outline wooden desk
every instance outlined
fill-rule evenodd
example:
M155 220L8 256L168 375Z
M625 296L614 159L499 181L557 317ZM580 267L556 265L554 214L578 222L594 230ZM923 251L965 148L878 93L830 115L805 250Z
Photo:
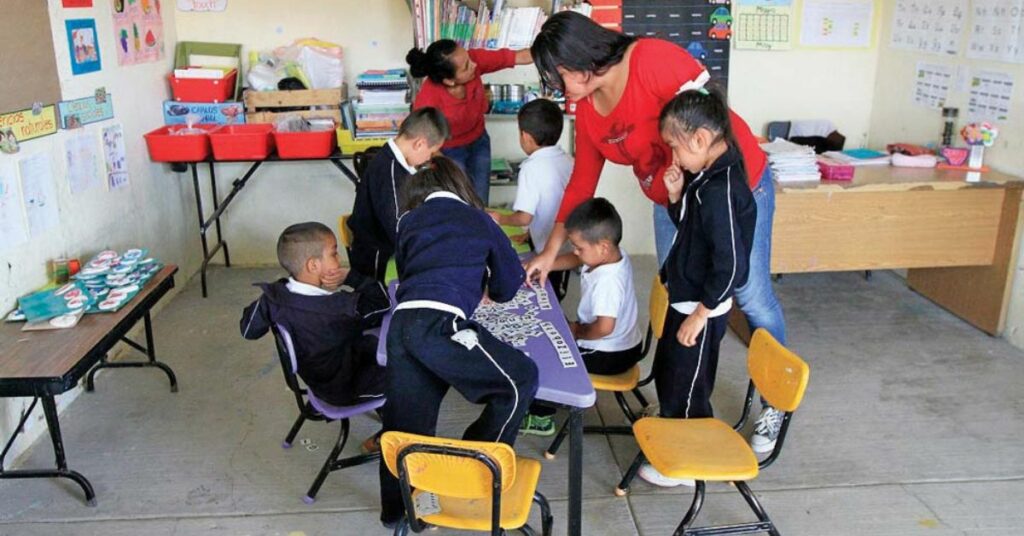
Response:
M84 491L87 504L95 506L95 495L89 481L79 473L67 468L54 397L73 388L87 372L87 390L92 390L94 373L101 368L154 367L164 371L169 378L172 392L177 392L177 382L172 370L167 365L156 361L149 310L174 286L175 265L169 265L154 276L131 302L115 314L87 314L73 329L23 332L21 323L0 324L0 397L33 397L32 403L21 419L0 455L0 479L44 478L61 477L75 481ZM40 398L56 455L56 469L4 470L4 459ZM106 353L117 343L122 341L145 353L149 359L139 362L106 362ZM144 319L146 342L145 348L125 336L140 319Z
M807 185L776 185L776 210L774 220L771 268L772 274L909 268L908 283L915 290L983 331L997 336L1004 328L1020 233L1021 179L993 171L981 175L982 182L966 183L966 172L888 167L859 167L852 182L825 181Z

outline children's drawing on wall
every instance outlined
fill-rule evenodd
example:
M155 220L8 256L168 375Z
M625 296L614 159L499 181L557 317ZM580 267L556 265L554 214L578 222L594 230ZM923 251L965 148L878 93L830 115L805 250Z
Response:
M164 50L162 10L160 0L113 0L113 16L116 48L119 65L129 65L157 61L163 58Z
M76 75L99 71L101 67L101 56L96 34L95 19L73 19L65 21L72 71Z
M0 165L0 251L19 245L25 242L27 238L24 216L16 182L16 174L13 169L13 163L9 165Z
M48 154L39 153L23 159L19 162L22 197L28 221L29 236L33 237L37 236L59 224L59 216L51 162Z
M129 179L127 167L124 134L121 125L112 125L103 129L102 134L107 176L107 185L110 190L122 188L128 185Z
M217 12L224 11L227 6L227 0L177 0L177 6L179 11L210 11Z
M15 133L11 127L2 127L0 130L0 152L7 154L16 154L19 150L19 145L17 137Z

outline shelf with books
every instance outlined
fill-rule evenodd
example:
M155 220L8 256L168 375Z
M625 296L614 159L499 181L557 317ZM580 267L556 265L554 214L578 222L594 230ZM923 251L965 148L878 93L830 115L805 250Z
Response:
M415 46L422 49L439 39L453 39L465 48L501 49L506 48L519 49L528 48L549 14L566 9L574 9L590 17L593 5L577 0L535 0L531 2L519 2L500 0L479 0L475 9L462 0L406 0L413 17L413 32ZM510 6L514 3L530 5Z

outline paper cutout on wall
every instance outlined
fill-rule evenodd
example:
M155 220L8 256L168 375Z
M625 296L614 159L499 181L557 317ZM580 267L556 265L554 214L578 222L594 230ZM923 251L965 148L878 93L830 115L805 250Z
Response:
M812 47L845 48L866 48L871 46L874 18L874 0L804 0L801 16L800 45Z
M81 132L69 137L65 142L65 149L64 153L68 180L71 193L76 194L86 191L100 182L97 172L98 155L95 132Z
M934 109L942 108L947 101L950 88L953 84L954 78L953 68L947 65L937 64L931 64L920 62L916 65L915 82L915 91L913 99L915 104Z
M57 206L58 201L54 182L51 162L48 154L39 153L22 159L19 164L22 197L28 222L29 237L37 237L46 231L59 225L59 214Z
M113 115L112 96L104 92L103 99L99 100L94 96L59 102L57 106L60 119L60 128L65 129L72 129L96 122L112 119Z
M777 50L791 49L792 45L792 35L793 23L792 0L738 0L734 8L737 30L735 37L736 49Z
M968 7L968 0L897 0L895 10L890 43L890 47L926 53L953 55L959 54L962 40L964 27L967 23Z
M973 0L971 15L971 35L967 51L968 58L984 59L1020 63L1024 63L1024 0Z
M52 105L38 107L38 110L28 109L0 115L0 128L10 128L18 142L22 142L56 133L57 127L56 107Z
M17 175L14 169L13 162L9 160L5 163L0 163L0 251L19 245L27 241L27 232L19 189L17 183Z
M227 6L227 0L177 0L177 6L179 11L196 11L200 12L207 11L219 12L225 10Z
M106 165L107 187L111 190L127 187L129 180L126 158L126 151L122 126L118 124L103 128L102 134L103 144Z
M979 71L972 78L969 101L968 122L1004 122L1008 120L1011 99L1013 92L1013 77L1009 73L992 71Z
M129 65L157 61L164 57L163 21L161 10L161 3L157 0L114 0L113 11L115 46L119 65Z
M94 19L72 19L65 22L72 74L77 75L98 71L101 69L101 58Z

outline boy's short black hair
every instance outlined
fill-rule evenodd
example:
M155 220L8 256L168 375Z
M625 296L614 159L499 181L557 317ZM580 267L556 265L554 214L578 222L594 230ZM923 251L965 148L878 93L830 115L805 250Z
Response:
M579 232L588 243L596 243L606 239L618 247L622 237L622 221L614 206L606 198L592 198L582 203L571 212L565 223L566 232Z
M323 255L324 243L328 237L334 238L333 232L324 224L317 222L305 222L292 225L286 228L279 237L277 244L277 256L280 264L293 278L298 276L303 270L306 261L312 258L319 258Z
M447 140L450 134L448 122L442 112L436 108L430 107L425 107L412 111L401 124L398 131L398 136L406 138L425 138L430 146L436 146Z
M524 105L518 113L518 125L520 130L531 135L539 146L544 147L556 145L563 131L563 118L561 110L554 102L546 99L536 99Z

